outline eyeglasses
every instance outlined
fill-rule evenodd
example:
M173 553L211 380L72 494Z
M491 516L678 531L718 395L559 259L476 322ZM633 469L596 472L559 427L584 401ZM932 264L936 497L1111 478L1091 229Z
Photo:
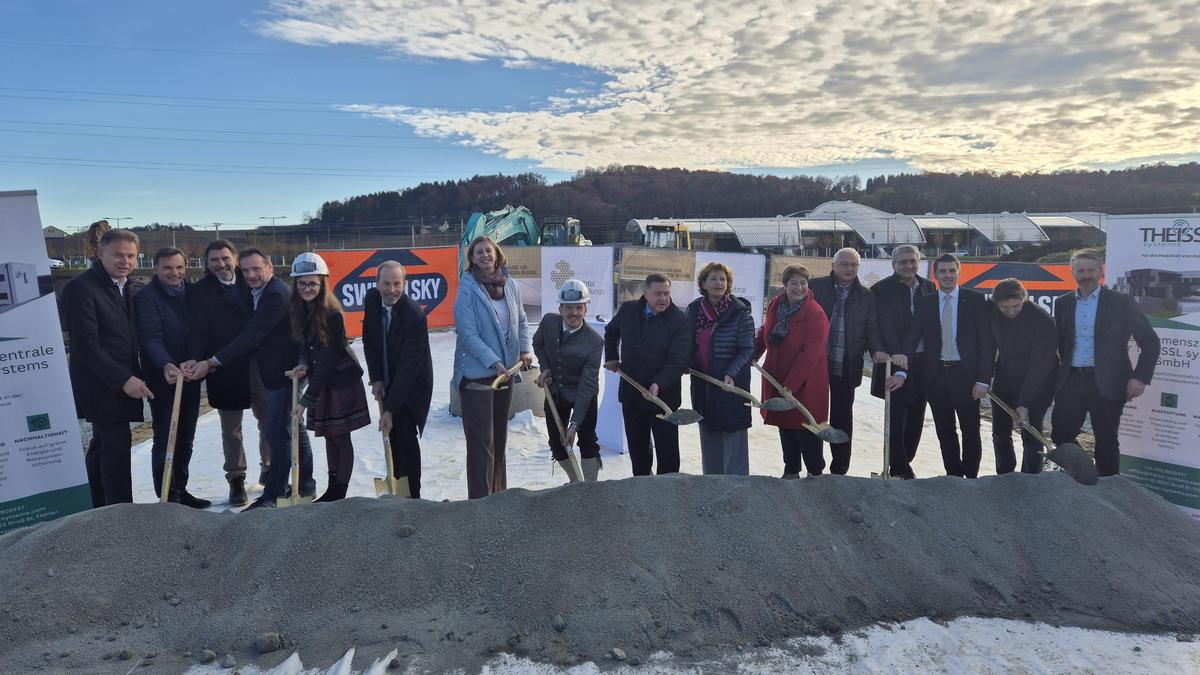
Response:
M578 289L568 289L560 292L560 301L577 302L583 300L584 296L582 291Z
M296 282L296 288L302 290L315 290L320 288L321 284L318 280L318 282Z

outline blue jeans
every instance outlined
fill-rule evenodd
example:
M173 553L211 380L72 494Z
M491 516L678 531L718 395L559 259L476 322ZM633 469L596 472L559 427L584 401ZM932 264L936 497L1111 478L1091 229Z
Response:
M272 503L275 498L287 496L292 467L291 444L292 420L291 414L292 406L290 387L268 390L267 433L271 451L271 462L263 497ZM302 420L299 425L300 473L300 490L302 495L310 495L315 492L316 484L313 475L313 456L309 438Z

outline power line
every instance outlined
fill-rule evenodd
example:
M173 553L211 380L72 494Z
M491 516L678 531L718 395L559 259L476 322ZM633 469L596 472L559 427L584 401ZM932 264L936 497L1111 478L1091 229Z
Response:
M0 44L20 46L99 50L104 49L111 50L189 54L295 58L341 59L352 60L378 61L387 59L379 57L321 53L287 52L269 52L218 50L209 50L178 48L163 48L136 46L47 42L0 40Z
M242 144L287 146L378 149L425 149L452 150L461 149L457 146L408 144L404 145L386 144L323 143L315 142L250 140L246 139L195 138L134 135L41 130L11 129L0 129L0 133L34 134L43 135L60 135L86 137L165 141Z
M391 171L385 174L371 173L331 173L327 170L306 171L302 169L277 171L228 168L205 168L195 165L185 165L181 167L165 166L141 166L136 164L150 164L146 162L126 162L122 164L105 164L100 162L118 162L122 160L99 160L75 158L42 158L34 157L25 159L12 155L0 155L0 164L30 165L39 166L66 166L84 168L92 168L201 173L294 176L300 176L336 178L398 178L404 176L419 176L430 174L464 175L469 172L427 169L408 171Z
M166 99L188 101L211 101L227 103L241 103L283 105L299 105L332 107L346 105L365 105L385 107L390 106L416 108L427 108L481 111L513 111L511 106L496 108L442 104L435 105L403 103L369 103L351 104L333 101L300 101L281 99L264 99L156 94L111 92L33 88L7 87L0 86L0 91L21 92L32 92L36 94L55 94L77 96L97 96L146 99ZM94 101L102 102L150 105L169 105L164 103L135 102L125 101ZM0 94L8 98L30 98L37 99L43 97L31 95ZM48 98L48 100L74 100L68 99ZM261 109L259 108L234 108L238 109ZM92 101L89 99L78 99L84 101ZM169 104L186 107L181 104ZM198 107L213 107L211 106L194 106Z
M61 126L119 129L146 131L161 131L199 133L264 135L287 136L350 138L396 139L395 135L345 134L305 131L289 132L254 130L209 129L120 125L88 123L39 121L29 120L12 120L0 119L0 123Z

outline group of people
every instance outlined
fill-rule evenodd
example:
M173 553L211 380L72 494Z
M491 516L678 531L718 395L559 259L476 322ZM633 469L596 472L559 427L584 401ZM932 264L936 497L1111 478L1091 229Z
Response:
M148 399L153 426L152 469L156 494L160 490L173 417L176 431L168 500L201 509L212 504L186 490L203 380L209 405L218 411L230 505L269 508L296 489L304 497L316 496L309 431L325 441L329 475L328 488L316 501L335 501L345 497L355 461L351 433L372 423L361 363L349 346L341 305L332 295L327 264L315 253L303 253L292 260L288 283L276 275L271 257L259 248L237 249L229 240L215 239L204 249L205 275L195 284L186 279L186 256L174 247L161 248L153 254L153 277L145 286L130 276L138 257L139 239L134 232L101 227L92 267L69 282L63 292L63 306L70 349L69 368L78 415L92 423L92 436L84 456L94 506L132 501L130 422L143 422L143 399ZM367 294L363 338L370 392L379 407L379 430L389 438L396 479L406 479L412 497L420 497L420 436L432 397L432 366L425 313L405 292L405 269L397 262L380 264L376 287ZM258 424L261 496L249 503L246 481L247 463L242 433L244 410L250 409ZM299 485L289 485L294 433L299 447ZM177 386L182 387L178 410L173 406Z
M1013 405L1015 418L993 407L993 443L998 474L1017 470L1011 432L1022 428L1022 472L1042 470L1042 447L1024 425L1040 431L1051 402L1054 443L1073 442L1090 415L1100 476L1119 473L1118 427L1124 404L1144 392L1157 362L1160 341L1131 298L1101 286L1102 262L1096 251L1080 250L1070 260L1077 289L1056 299L1054 317L1031 302L1020 280L997 283L990 298L959 285L960 260L947 253L934 260L932 280L920 277L921 252L906 244L892 250L893 275L868 288L858 282L859 254L849 247L835 253L830 274L815 278L801 265L788 266L757 330L749 301L733 295L733 270L718 261L702 267L696 279L699 296L684 309L672 302L672 279L656 272L647 276L642 297L623 303L601 334L586 322L591 294L586 284L571 278L557 292L558 307L531 328L502 248L486 236L469 243L454 305L456 341L451 385L460 397L469 498L477 498L505 489L507 432L515 384L537 356L552 458L575 480L597 480L602 467L596 430L601 367L620 374L619 400L633 475L679 472L679 429L662 411L681 408L683 376L690 370L690 405L698 412L701 459L705 474L748 474L752 408L746 404L753 366L763 370L761 401L792 397L803 407L762 407L764 422L778 428L786 478L824 473L827 459L814 422L846 432L847 441L830 445L830 473L846 474L852 457L854 401L868 361L874 361L871 394L891 398L889 474L909 479L928 404L932 412L946 474L975 478L981 462L980 401L992 395ZM407 293L404 267L393 261L378 265L376 286L366 294L362 333L369 395L363 385L364 370L349 345L341 304L332 296L327 265L316 253L302 253L290 265L290 285L275 275L270 255L217 239L205 247L205 276L194 284L186 279L186 258L177 248L161 248L153 256L154 278L143 288L132 277L140 242L129 230L109 230L100 237L93 267L67 284L63 300L70 345L70 371L79 415L93 423L85 461L95 506L132 501L129 422L142 421L142 399L149 399L154 432L152 463L156 491L161 482L172 417L178 417L170 500L202 509L211 503L187 492L189 462L204 380L209 404L219 412L230 504L248 504L242 425L246 408L258 420L261 495L249 508L268 507L294 490L309 497L316 492L308 431L325 439L330 483L318 502L345 498L354 463L351 432L371 424L370 397L378 407L379 429L388 439L395 479L405 479L412 498L420 497L420 443L432 397L432 364L425 313ZM300 484L289 486L294 432L299 432ZM183 404L175 415L171 401L180 380ZM1126 349L1131 337L1141 350L1133 365ZM567 453L578 446L579 464Z

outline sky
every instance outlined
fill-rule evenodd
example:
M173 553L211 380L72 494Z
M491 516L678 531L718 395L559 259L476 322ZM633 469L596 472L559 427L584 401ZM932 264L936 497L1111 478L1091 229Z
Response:
M556 182L584 168L628 164L773 174L871 175L926 170L1046 171L1195 161L1200 155L1200 19L1193 0L1155 2L916 0L896 5L858 0L692 0L551 2L528 0L457 0L451 4L402 0L283 0L182 2L43 0L5 3L0 32L0 190L38 189L43 223L73 230L101 217L122 218L121 225L176 222L238 226L297 223L325 201L479 174L537 172Z

